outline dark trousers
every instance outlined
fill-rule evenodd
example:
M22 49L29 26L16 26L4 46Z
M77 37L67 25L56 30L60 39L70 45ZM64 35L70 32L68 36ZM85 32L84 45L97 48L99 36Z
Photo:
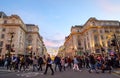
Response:
M58 69L56 69L58 66L60 72L61 70L61 64L55 64L55 71Z
M86 68L90 68L90 67L89 63L86 63Z
M8 64L7 66L7 70L10 69L11 69L11 64Z
M10 64L10 71L13 67L13 70L15 70L15 62L12 62L12 64Z
M71 62L70 64L69 62L67 68L68 66L71 70L72 67Z
M36 68L38 70L37 64L33 64L33 70L34 72Z
M25 63L21 63L19 71L20 70L21 71L22 66L24 71L25 71Z
M62 66L61 67L61 72L63 68L64 72L66 70L64 65Z
M42 72L42 64L39 64L38 70L41 70Z
M52 66L52 64L47 64L46 67L44 74L47 74L48 68L50 68L52 72L51 74L53 75L54 73Z
M108 70L110 74L111 72L111 66L108 66L102 69L102 73L103 73L107 70Z
M91 73L91 70L95 70L97 74L98 72L96 68L95 64L91 64L91 66L89 70L89 73Z

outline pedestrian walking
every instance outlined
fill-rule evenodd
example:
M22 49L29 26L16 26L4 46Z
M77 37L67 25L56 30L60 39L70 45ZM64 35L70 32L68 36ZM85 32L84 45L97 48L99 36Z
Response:
M33 70L34 72L36 68L38 71L38 66L37 68L38 64L38 61L36 55L33 59Z
M56 56L54 60L55 68L54 69L56 72L58 67L60 72L61 72L61 62L59 61L61 61L60 57Z
M40 56L38 59L38 64L39 68L38 66L38 71L41 70L42 72L42 69L43 71L42 66L44 62L42 57Z
M48 68L50 68L52 73L50 74L53 75L54 75L54 71L52 67L52 61L50 57L50 56L49 54L46 60L46 68L44 74L47 74Z
M73 70L76 70L81 71L78 66L78 62L79 63L76 56L74 56L73 63L74 61Z
M91 66L89 70L89 72L90 74L92 70L96 70L95 71L97 74L98 72L96 68L96 60L93 54L92 54L89 56L90 60L90 64Z
M108 70L110 74L112 69L111 58L106 57L105 61L102 65L102 73L103 73L107 70Z
M72 67L72 60L69 55L67 59L68 65L67 67L71 69Z
M63 68L64 72L65 70L65 59L63 58L61 58L61 72Z
M19 70L21 71L22 67L25 72L25 58L26 57L22 56L20 58L20 69Z

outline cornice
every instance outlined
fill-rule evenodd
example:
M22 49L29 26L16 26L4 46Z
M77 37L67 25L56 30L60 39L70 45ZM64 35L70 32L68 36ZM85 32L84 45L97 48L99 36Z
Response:
M40 40L42 41L43 38L40 36L39 32L35 32L31 31L32 32L28 31L27 30L27 34L37 34Z
M13 27L15 26L20 27L25 33L26 31L26 29L21 26L23 25L19 24L16 24L13 23L9 24L1 24L4 26L10 26L8 27L12 26L10 27L14 26Z

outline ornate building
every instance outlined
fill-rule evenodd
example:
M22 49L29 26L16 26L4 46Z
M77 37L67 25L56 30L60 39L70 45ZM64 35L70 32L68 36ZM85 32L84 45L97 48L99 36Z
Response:
M67 36L64 44L65 48L64 53L65 51L66 56L73 56L77 54L82 55L80 54L90 53L105 54L110 52L111 51L117 52L119 51L120 53L119 49L120 45L120 23L119 21L109 20L98 20L95 18L91 18L82 26L78 25L74 26L72 26L70 35L68 37ZM114 38L116 41L116 46L111 46L111 42Z
M9 52L9 53L19 55L39 55L44 54L44 51L46 51L46 47L44 45L43 40L39 33L39 29L37 25L31 24L24 24L24 23L21 18L17 15L15 15L7 16L4 12L0 12L0 55L3 56Z
M59 47L58 54L57 55L61 57L65 57L64 49L65 49L64 45L63 45Z
M27 30L26 34L27 32L26 37L26 47L27 45L26 50L28 51L25 51L29 54L36 55L34 56L39 55L43 55L45 50L44 51L45 45L44 47L43 39L40 35L39 33L39 29L38 26L37 26L33 24L26 24Z

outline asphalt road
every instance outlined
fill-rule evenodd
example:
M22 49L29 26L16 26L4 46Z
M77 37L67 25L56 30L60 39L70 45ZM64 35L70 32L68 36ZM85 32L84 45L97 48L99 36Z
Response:
M4 71L0 71L0 78L120 78L120 75L118 75L114 73L109 74L108 72L102 73L101 72L98 74L94 72L90 73L89 73L87 69L82 70L81 72L79 71L74 71L70 69L62 72L60 72L58 71L54 73L56 74L52 75L51 76L51 71L47 71L49 72L45 75L44 76L42 71L37 72L39 71L34 72L30 71L22 72L12 72Z

